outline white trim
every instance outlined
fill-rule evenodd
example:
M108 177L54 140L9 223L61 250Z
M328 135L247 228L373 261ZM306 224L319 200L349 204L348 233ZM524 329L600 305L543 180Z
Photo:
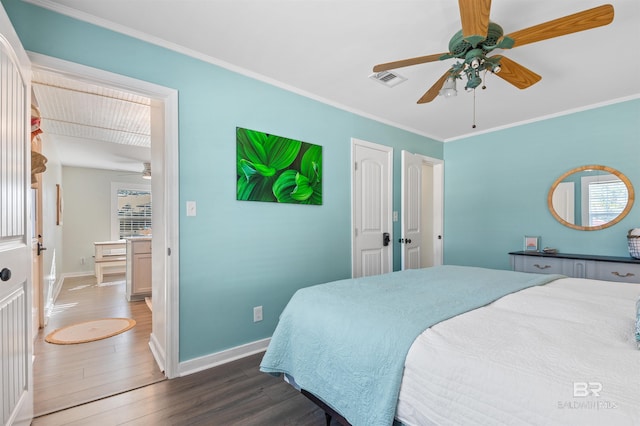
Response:
M499 126L484 130L450 138L446 138L441 142L449 142L464 139L498 131L533 123L547 120L585 111L625 102L636 99L640 99L640 94L634 95L584 106L555 113L544 115L530 119Z
M165 260L166 300L171 302L165 303L165 317L167 325L165 329L165 343L166 357L162 363L165 367L165 375L169 378L177 377L179 370L179 312L179 285L180 281L179 268L179 223L180 213L179 186L180 182L179 165L179 131L178 90L170 90L164 100L164 150L164 171L163 175L165 194L164 192L165 236L166 245L165 252Z
M159 366L160 370L166 373L166 367L165 362L167 357L165 352L162 347L159 343L155 335L152 333L150 336L149 347L151 351Z
M60 279L57 281L64 281L65 278L81 277L88 276L94 276L94 272L92 269L91 271L87 270L88 271L83 271L69 272L63 273L60 275Z
M224 364L255 354L266 351L271 338L264 339L248 343L215 353L186 361L180 363L179 369L180 373L179 375L183 376L191 374Z
M162 312L165 317L164 330L154 330L155 333L162 332L165 338L166 351L151 351L156 355L166 355L166 359L156 359L157 364L165 366L165 375L169 378L175 377L178 371L179 355L179 252L178 244L179 236L179 219L178 204L179 200L178 129L178 95L177 90L95 68L32 52L27 52L33 67L64 75L74 79L135 93L162 102L164 106L164 150L163 167L158 167L154 179L164 179L164 216L166 225L163 252L167 253L171 249L171 256L165 256L164 274L165 306Z

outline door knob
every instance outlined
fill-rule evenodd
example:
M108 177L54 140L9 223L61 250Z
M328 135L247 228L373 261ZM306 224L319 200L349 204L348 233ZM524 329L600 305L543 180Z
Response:
M42 245L39 241L37 244L37 253L38 257L40 255L42 251L47 250L47 248L42 246Z
M0 272L0 280L3 281L8 281L11 277L11 270L7 268L3 268Z
M388 246L390 242L390 233L386 232L384 232L383 235L383 246Z

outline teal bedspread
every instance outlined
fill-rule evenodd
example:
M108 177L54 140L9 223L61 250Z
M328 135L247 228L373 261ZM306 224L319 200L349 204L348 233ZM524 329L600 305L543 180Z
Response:
M444 320L490 303L505 295L533 286L547 283L562 276L534 274L460 266L439 266L431 268L404 271L363 278L343 280L301 289L295 293L283 312L260 367L261 371L269 373L289 373L300 387L312 393L338 411L353 425L392 425L406 356L415 338L426 329Z

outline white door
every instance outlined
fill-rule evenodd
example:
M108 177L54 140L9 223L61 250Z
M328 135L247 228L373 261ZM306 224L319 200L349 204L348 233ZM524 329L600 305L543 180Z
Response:
M408 152L403 150L402 154L401 203L402 207L401 224L401 259L402 269L414 269L428 267L442 264L442 250L443 242L442 238L443 220L443 160L436 159Z
M421 268L422 222L422 166L422 159L418 156L403 150L401 160L402 165L401 194L402 215L401 216L401 236L400 241L402 249L401 254L401 265L402 269L416 269Z
M353 161L352 190L353 199L352 204L353 224L352 245L353 249L352 270L353 277L371 276L386 273L392 271L393 243L393 237L391 216L392 204L392 176L393 150L389 147L359 140L352 138L352 157Z
M3 424L30 424L33 413L32 376L32 353L33 345L31 329L31 255L30 251L31 233L28 211L28 201L30 174L29 134L30 130L30 70L29 61L4 10L0 7L0 222L0 376L2 400L0 407L0 419Z

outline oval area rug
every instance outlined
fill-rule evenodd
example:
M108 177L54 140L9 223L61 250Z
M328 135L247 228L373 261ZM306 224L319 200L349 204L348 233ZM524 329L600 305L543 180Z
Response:
M75 324L58 329L52 332L46 336L45 341L50 343L63 345L84 343L108 338L124 332L130 329L136 325L136 321L128 318L104 318L106 319L93 320Z

